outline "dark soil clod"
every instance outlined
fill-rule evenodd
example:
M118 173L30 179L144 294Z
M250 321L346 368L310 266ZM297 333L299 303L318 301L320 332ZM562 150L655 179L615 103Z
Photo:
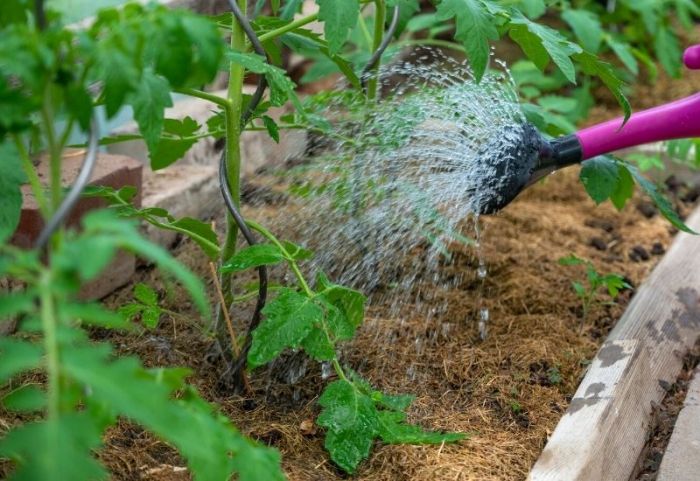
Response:
M657 256L663 255L666 252L664 246L659 242L655 242L657 243L654 243L651 250L651 254Z
M647 218L653 218L657 214L657 210L653 203L648 201L642 201L637 204L636 208L639 212Z
M630 250L629 255L629 259L634 262L647 261L650 259L650 255L648 251L644 247L640 245L636 245Z
M597 237L593 237L590 241L590 245L600 251L603 251L607 250L607 243L601 238Z

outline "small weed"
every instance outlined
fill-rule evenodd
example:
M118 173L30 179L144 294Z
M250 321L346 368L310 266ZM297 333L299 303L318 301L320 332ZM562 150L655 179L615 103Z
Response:
M586 277L585 282L576 281L572 281L572 288L581 301L583 310L580 328L582 329L585 322L589 314L591 307L597 304L611 304L611 301L603 301L603 297L600 290L604 288L608 296L614 301L621 290L632 287L624 280L624 277L618 274L610 273L603 275L597 272L593 264L589 261L578 257L573 254L559 259L559 264L565 266L576 266L583 265L586 269Z

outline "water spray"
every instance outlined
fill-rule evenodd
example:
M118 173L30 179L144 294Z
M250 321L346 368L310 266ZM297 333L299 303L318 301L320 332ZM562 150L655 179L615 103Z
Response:
M489 197L482 197L478 209L481 214L491 214L505 207L524 189L554 171L592 158L619 150L648 143L700 136L700 93L679 100L633 114L626 123L620 118L586 128L576 133L552 140L545 139L530 123L519 125L516 134L519 138L519 142L509 144L510 151L503 155L502 149L494 149L497 155L490 154L493 146L486 144L482 161L492 166L491 173L494 177L493 182L497 179L497 189L491 189ZM700 70L700 44L686 49L683 60L688 69ZM501 144L500 136L494 136L493 144Z

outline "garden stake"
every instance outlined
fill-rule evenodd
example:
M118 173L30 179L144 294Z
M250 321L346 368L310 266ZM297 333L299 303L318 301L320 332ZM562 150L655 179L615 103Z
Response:
M592 158L619 150L648 143L700 136L700 93L679 100L633 114L627 121L620 118L586 128L576 133L551 140L546 139L531 123L520 125L520 141L515 143L504 156L491 155L488 144L482 157L483 162L493 167L491 176L499 181L493 183L498 187L478 205L481 214L494 213L507 205L525 188L554 171ZM683 59L689 69L700 70L700 44L686 49Z

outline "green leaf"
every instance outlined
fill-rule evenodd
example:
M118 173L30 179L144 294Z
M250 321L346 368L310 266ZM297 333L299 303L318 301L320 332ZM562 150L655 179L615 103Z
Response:
M318 20L324 23L324 31L325 37L328 43L329 51L332 55L338 53L345 43L350 31L355 27L358 18L360 14L360 4L358 0L315 0L319 7Z
M265 265L274 265L286 260L283 252L275 244L257 244L242 249L237 252L221 266L221 272L226 273L230 273L242 271L254 267Z
M489 41L499 39L498 31L488 10L481 0L442 0L437 7L437 18L443 21L454 18L456 23L456 31L455 38L461 42L464 46L476 79L480 81L487 67L490 51Z
M157 75L150 69L145 69L137 88L129 98L129 103L133 106L134 112L134 117L149 149L149 152L154 152L157 148L160 140L164 122L164 108L173 106L170 94L170 87L167 80Z
M12 411L31 412L42 410L46 404L46 393L38 385L28 384L20 387L12 391L3 398L2 402L6 408Z
M303 260L307 260L313 258L313 252L294 243L289 241L283 241L282 244L287 253L291 259L296 261Z
M620 177L618 166L616 162L608 157L600 156L583 162L580 174L580 179L590 197L598 204L602 203L610 197L616 190Z
M569 254L571 255L563 257L558 260L558 264L565 266L573 266L586 264L587 261L584 260L580 258L573 254Z
M672 30L663 26L659 28L654 38L654 50L658 59L664 68L672 77L676 78L680 77L682 52L680 46L678 38Z
M298 110L303 111L299 100L295 92L295 84L287 75L285 71L268 63L265 58L253 53L243 53L232 51L227 51L227 57L232 62L238 64L255 73L264 74L270 87L270 103L274 106L280 106L284 104L287 99L291 100Z
M547 7L544 0L520 0L517 5L528 17L532 19L536 19L542 16L546 11Z
M125 102L127 95L136 89L139 83L139 72L130 58L122 50L117 47L105 42L101 44L99 51L98 62L104 84L104 98L107 117L110 118L116 114Z
M185 217L169 224L179 232L187 236L199 245L199 246L212 261L218 259L220 251L218 238L211 225L194 218Z
M71 323L78 320L84 324L114 329L128 329L130 326L121 314L107 309L98 303L89 303L63 302L58 307L59 316L65 323Z
M266 115L261 116L264 124L271 138L278 144L280 140L279 132L279 128L274 120L270 117Z
M20 189L21 184L25 182L25 178L19 155L15 147L7 142L0 144L0 198L2 198L2 202L0 202L0 242L4 243L15 231L19 222L22 204L22 193Z
M454 442L466 438L466 434L456 433L443 433L431 431L427 431L418 426L405 423L406 416L403 412L389 411L379 411L378 418L379 435L384 443L391 444L441 444L444 442Z
M183 157L190 148L197 143L197 139L193 138L200 127L198 123L188 116L181 120L173 119L164 119L163 124L163 133L170 134L168 137L161 137L155 150L149 152L152 170L158 170L166 167Z
M83 223L84 227L84 236L92 238L92 242L98 241L108 243L140 255L156 264L164 271L173 275L185 288L202 314L207 318L210 314L208 300L201 280L173 258L166 250L142 238L133 223L115 217L113 213L107 210L100 210L92 212L84 217Z
M636 76L639 72L639 67L632 48L629 44L617 41L611 35L606 35L605 38L607 44L626 68Z
M13 316L20 314L32 312L36 311L36 302L37 296L36 292L34 289L27 291L14 292L6 295L0 296L0 320L6 319Z
M601 25L599 17L591 11L587 10L565 9L561 16L564 21L570 25L581 45L588 51L595 53L599 51L603 38L603 29Z
M225 417L215 412L212 406L199 397L193 388L187 387L183 380L188 371L181 369L167 369L145 370L137 359L130 357L113 358L109 348L104 345L87 345L64 350L64 373L84 385L89 394L84 401L89 405L98 405L138 423L176 447L186 460L196 481L223 480L231 479L233 470L240 469L240 479L248 481L279 480L283 478L279 469L279 458L268 449L260 447L244 439ZM237 458L249 454L253 460L266 461L256 465L256 472L242 465L246 460ZM172 397L175 390L181 391L177 397Z
M627 200L631 198L634 192L634 180L628 169L624 165L620 164L618 168L619 177L617 185L615 189L610 196L611 201L617 210L622 210L626 204Z
M693 234L698 234L686 225L674 209L670 202L658 189L655 184L648 180L641 174L637 168L629 164L625 164L626 168L638 184L652 200L663 216L675 227L681 231Z
M323 316L323 311L313 300L290 289L283 289L277 297L266 305L262 312L264 316L263 321L252 333L252 344L248 356L248 364L251 369L263 365L275 358L284 348L298 348L314 327L322 322Z
M602 81L615 97L622 108L623 108L626 122L629 118L631 114L631 107L623 92L624 83L616 76L611 65L600 60L592 54L585 52L577 54L573 56L586 75L597 76Z
M528 57L542 70L547 66L550 57L568 80L572 83L576 83L576 72L570 56L583 52L579 46L569 41L554 29L531 21L518 13L512 17L509 34L514 41L519 44Z
M14 376L22 372L33 369L39 366L43 352L41 346L25 341L6 337L0 339L0 385L5 383Z
M327 324L331 333L336 339L345 340L352 338L356 329L364 321L364 306L366 299L364 295L358 291L339 285L331 283L323 273L319 273L316 280L319 293L319 298L336 309L330 311L327 320Z
M360 392L350 383L344 380L338 380L328 385L319 399L319 404L323 408L316 422L327 429L325 446L334 462L347 472L351 473L355 471L360 462L368 456L374 440L379 431L379 421L377 411L371 398Z
M44 422L27 423L7 433L0 441L0 457L11 458L17 466L8 481L25 481L34 480L57 481L70 479L72 481L91 481L107 479L108 473L91 453L100 446L103 426L96 423L87 412L76 412L63 415L58 419Z
M312 330L301 342L301 346L306 353L314 359L318 361L329 361L336 358L335 345L323 329L319 327Z
M148 306L158 306L158 296L155 290L149 286L143 283L137 283L134 287L134 297L138 300L144 304Z

